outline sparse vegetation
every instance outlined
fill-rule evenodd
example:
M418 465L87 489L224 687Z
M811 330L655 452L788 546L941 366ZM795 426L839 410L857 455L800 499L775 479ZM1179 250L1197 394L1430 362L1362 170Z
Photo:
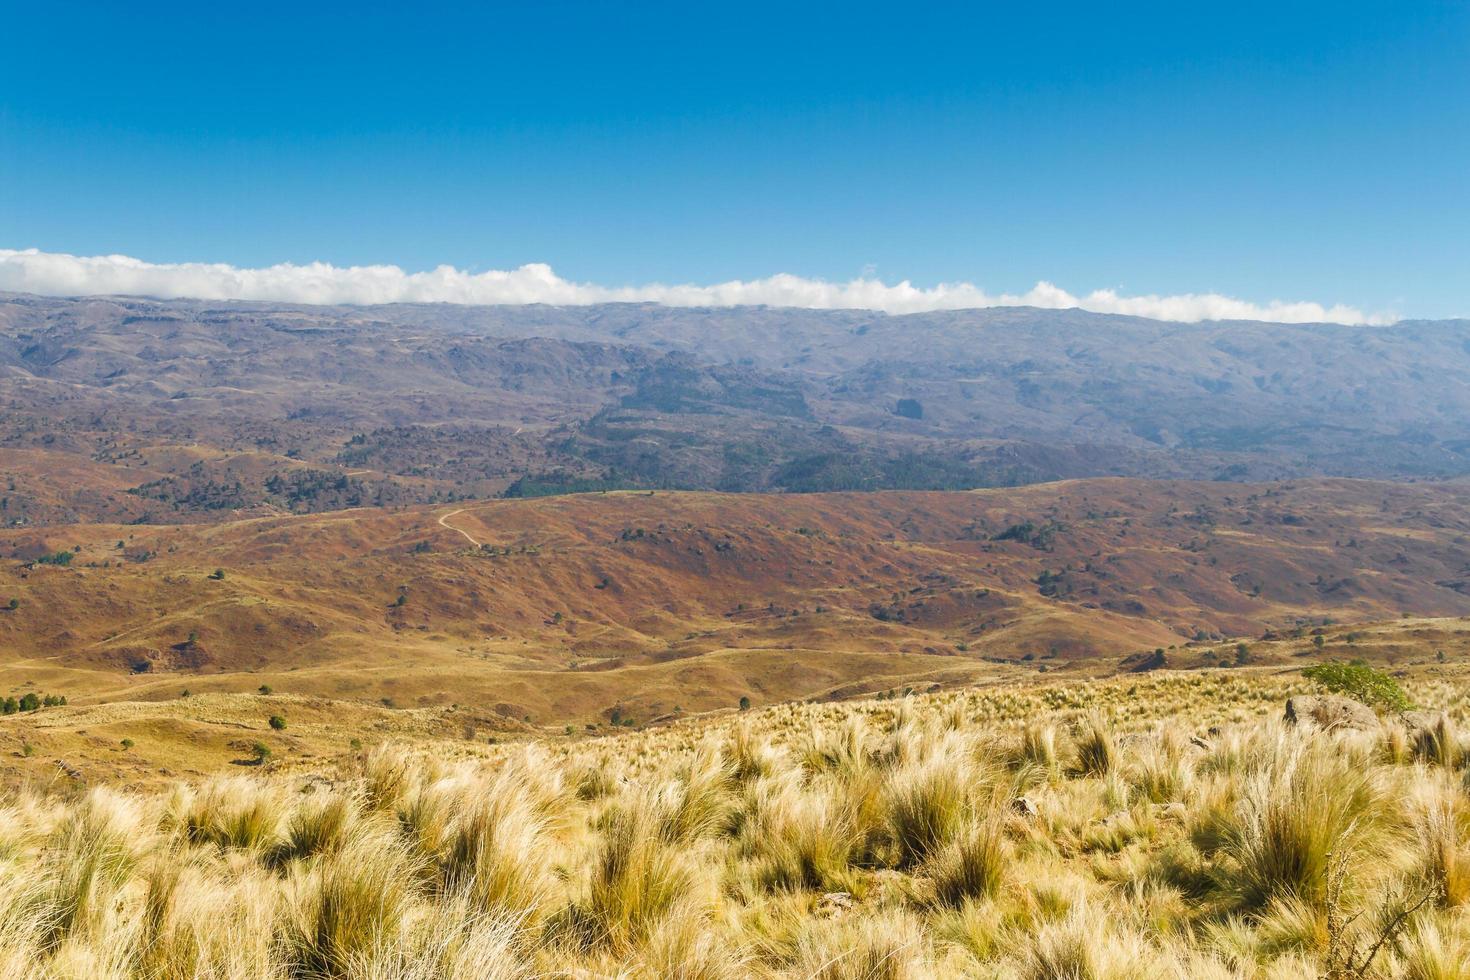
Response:
M6 296L0 615L6 786L0 797L0 964L22 980L530 980L760 980L1470 978L1470 627L1469 514L1464 475L1470 341L1461 326L1356 329L1204 323L1183 327L1080 312L913 315L892 331L879 313L548 307L533 311L338 307ZM1413 483L1310 479L1325 470L1345 476L1435 477ZM1305 699L1284 725L1283 701L1312 690L1360 700Z
M283 775L219 779L149 797L96 790L68 801L18 797L3 811L10 842L7 947L16 959L58 976L75 963L113 963L115 976L512 977L595 975L722 977L1454 977L1469 943L1470 825L1460 788L1466 757L1451 719L1467 709L1462 692L1432 735L1310 731L1281 724L1282 683L1237 670L1089 685L963 691L843 704L788 704L583 742L564 738L494 747L488 760L377 746L328 785Z

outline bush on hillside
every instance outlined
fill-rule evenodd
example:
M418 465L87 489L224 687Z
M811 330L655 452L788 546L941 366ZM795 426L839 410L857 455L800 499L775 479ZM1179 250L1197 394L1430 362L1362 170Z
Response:
M1398 712L1408 710L1411 706L1409 699L1397 681L1387 674L1372 667L1360 659L1347 662L1331 661L1304 668L1303 675L1328 692L1347 696L1370 706Z

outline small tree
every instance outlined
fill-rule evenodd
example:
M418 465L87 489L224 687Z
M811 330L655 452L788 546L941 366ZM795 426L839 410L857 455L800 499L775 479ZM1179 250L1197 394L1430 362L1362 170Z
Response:
M1313 665L1303 670L1303 675L1327 691L1352 698L1370 706L1398 712L1408 710L1411 706L1409 699L1397 681L1387 674L1371 667L1361 659L1348 662L1331 661Z
M268 746L261 742L255 742L251 748L251 755L256 765L263 765L269 760L272 754L271 750Z
M225 573L223 569L216 568L209 576L210 579L215 580L223 580L225 577Z
M262 695L269 695L273 693L273 690L270 685L266 684L259 685L258 692Z
M7 608L12 611L18 609L20 604L18 598L11 597L7 604Z
M280 731L285 730L287 726L286 720L281 715L271 715L268 720L268 724L273 730Z
M38 710L41 706L41 699L33 692L28 692L21 697L18 703L19 710L28 712Z
M742 696L739 700L739 709L742 711L746 711L750 709L751 705L751 699L747 696Z

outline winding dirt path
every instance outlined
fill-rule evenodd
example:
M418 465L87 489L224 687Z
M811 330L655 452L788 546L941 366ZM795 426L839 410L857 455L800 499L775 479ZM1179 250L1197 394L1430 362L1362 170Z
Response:
M461 508L438 517L438 523L442 526L458 533L468 540L473 547L480 547L480 543L467 532L462 529L448 523L448 518L464 512L467 508Z

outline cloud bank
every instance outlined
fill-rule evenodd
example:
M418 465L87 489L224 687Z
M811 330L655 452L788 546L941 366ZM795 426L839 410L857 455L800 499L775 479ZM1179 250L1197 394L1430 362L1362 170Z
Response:
M761 279L704 285L661 285L610 287L562 279L546 264L528 264L512 270L471 273L447 266L412 274L392 265L339 267L324 263L284 264L254 269L206 263L156 264L121 255L87 257L38 251L0 249L0 290L59 296L111 295L363 305L406 302L427 302L484 305L584 305L608 302L645 302L681 307L727 307L758 305L812 309L865 309L897 314L931 311L1016 306L1082 310L1184 322L1226 319L1243 319L1287 323L1326 322L1356 325L1394 322L1395 316L1365 313L1350 306L1278 301L1258 304L1213 293L1123 296L1108 288L1077 296L1045 281L1022 294L991 294L967 282L920 288L906 281L890 285L868 275L842 283L781 274Z

